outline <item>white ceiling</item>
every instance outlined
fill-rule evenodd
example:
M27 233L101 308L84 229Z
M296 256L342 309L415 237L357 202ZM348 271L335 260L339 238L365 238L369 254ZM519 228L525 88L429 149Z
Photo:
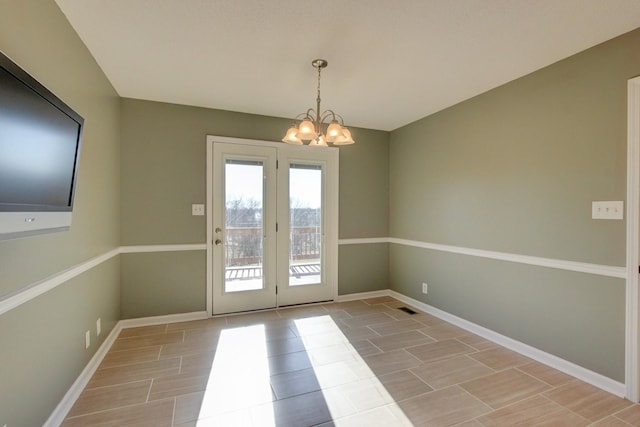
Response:
M640 0L231 0L55 0L120 95L127 97L291 118L315 105L317 75L310 63L315 58L326 58L330 64L322 73L322 107L332 109L343 116L347 125L386 130L394 129L481 93L640 26Z

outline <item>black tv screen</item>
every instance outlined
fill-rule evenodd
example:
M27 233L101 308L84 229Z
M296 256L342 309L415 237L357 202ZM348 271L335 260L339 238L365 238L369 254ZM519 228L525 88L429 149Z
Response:
M40 228L69 228L71 215L67 215L69 224L50 223L52 217L45 214L51 212L72 213L75 192L83 122L82 117L2 53L0 56L0 234L5 234ZM38 215L28 213L43 213Z

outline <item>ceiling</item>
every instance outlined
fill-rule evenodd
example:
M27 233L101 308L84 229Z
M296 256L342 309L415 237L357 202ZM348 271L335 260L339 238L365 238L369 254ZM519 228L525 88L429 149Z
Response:
M385 130L392 130L510 81L640 26L640 0L256 0L55 0L93 55L120 96L289 118L315 106L317 75L310 62L318 57L328 60L329 65L322 73L322 107L333 109L344 117L346 125Z

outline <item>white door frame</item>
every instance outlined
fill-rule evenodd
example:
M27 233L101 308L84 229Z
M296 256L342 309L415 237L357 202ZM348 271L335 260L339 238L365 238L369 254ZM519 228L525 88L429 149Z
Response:
M338 149L334 147L324 148L316 148L305 146L296 146L278 142L207 135L206 140L206 232L207 239L206 244L207 269L206 276L206 307L208 316L213 316L213 246L214 242L213 211L213 143L218 142L236 144L266 146L290 150L331 150L336 152L336 164L334 176L327 183L335 193L338 201L339 166ZM327 261L334 266L327 270L327 279L331 288L332 300L336 299L338 295L338 208L336 203L335 209L327 213L327 218L329 229L334 230L331 240L327 242L327 248L335 248L327 252Z
M214 314L272 308L276 306L277 250L277 241L276 218L277 206L274 202L277 195L277 148L252 145L213 143L213 174L212 187L213 205L210 214L213 218L214 232L214 244L219 238L222 244L212 246L212 262L213 284L220 284L213 287L212 304ZM225 189L227 180L226 163L228 159L253 162L254 171L257 163L261 164L262 176L254 176L261 181L253 183L261 186L262 228L261 232L262 254L261 264L262 270L260 286L238 292L227 292L227 282L225 278L226 267L225 256L228 234L225 203L227 195ZM214 230L221 230L221 233Z
M640 402L640 369L639 346L640 341L639 312L640 305L638 279L638 265L640 265L640 173L640 77L628 80L628 118L627 163L627 237L626 264L627 268L626 289L626 322L625 357L625 375L626 397L633 402Z

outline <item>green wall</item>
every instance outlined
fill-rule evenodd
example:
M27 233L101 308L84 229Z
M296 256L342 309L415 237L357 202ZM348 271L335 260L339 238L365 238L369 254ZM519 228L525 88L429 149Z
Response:
M0 298L119 246L119 117L119 98L104 75L53 0L0 0L0 49L83 116L86 121L73 220L71 231L0 242ZM3 389L0 404L0 425L33 427L44 423L119 318L119 259L113 259L0 316L0 383ZM92 330L92 344L88 350L84 350L84 332ZM95 323L99 316L102 320L103 333L96 338Z
M140 245L206 243L206 218L191 216L191 204L206 202L206 135L212 135L274 141L280 141L291 120L195 107L122 98L121 201L121 245ZM203 251L168 253L123 254L122 305L124 318L205 310L206 260ZM388 236L389 171L388 160L389 133L364 129L351 129L357 144L340 148L340 239ZM348 249L340 248L339 294L343 294L387 288L388 262L386 243L375 250L364 249L375 259L368 259ZM366 271L372 263L378 266L376 276ZM361 272L368 279L346 280L357 276L354 272ZM185 276L184 262L190 266L189 274ZM162 271L162 274L149 274L149 270Z
M339 265L338 269L340 286L339 291L339 295L367 292L388 289L389 277L389 245L385 243L368 243L366 244L352 244L339 246Z
M121 262L122 291L121 298L121 312L123 318L133 318L202 311L206 311L206 251L180 251L178 252L167 252L123 254Z
M392 237L464 247L614 266L625 266L625 221L591 220L591 202L597 200L626 200L626 108L627 80L640 74L639 29L392 132L390 146L390 229ZM437 252L393 244L390 249L392 289L623 382L624 378L624 323L625 301L623 280ZM428 297L418 292L423 281L429 284Z

